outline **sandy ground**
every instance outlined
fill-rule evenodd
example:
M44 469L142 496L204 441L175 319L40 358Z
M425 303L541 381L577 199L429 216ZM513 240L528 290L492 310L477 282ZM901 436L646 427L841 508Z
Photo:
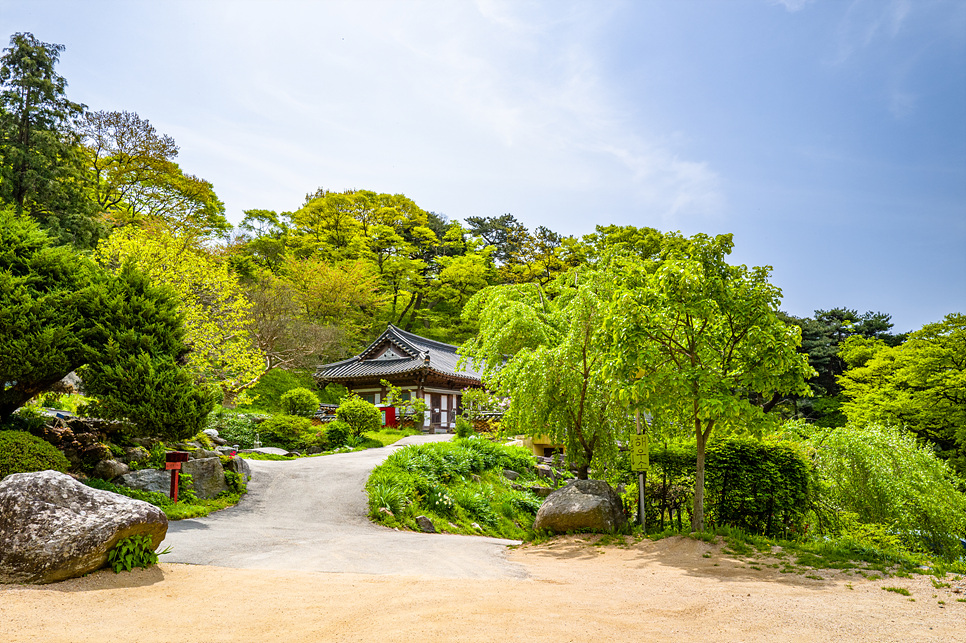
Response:
M591 545L586 538L570 537L507 552L510 560L525 566L529 578L488 580L239 569L165 563L153 568L118 574L104 570L86 577L48 586L0 586L0 642L165 641L215 642L276 641L637 641L698 640L731 641L966 641L966 603L961 603L966 581L952 581L951 587L935 589L929 576L872 580L841 572L819 571L820 580L767 568L758 570L721 552L721 547L680 537L624 547ZM911 598L882 590L883 586L907 588Z

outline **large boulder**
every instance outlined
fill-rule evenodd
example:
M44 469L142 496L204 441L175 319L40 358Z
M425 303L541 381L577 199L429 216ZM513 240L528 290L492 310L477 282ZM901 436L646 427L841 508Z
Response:
M198 459L190 459L182 464L182 473L191 475L194 492L199 499L212 499L228 489L225 478L223 466L219 457L210 457Z
M105 491L90 488L67 475L52 471L8 475L0 484L0 583L49 583L84 575L107 565L109 553L120 539L139 534L149 535L155 547L161 544L167 532L167 520L163 512L153 505Z
M115 480L115 484L119 484L134 489L161 493L167 496L170 496L170 481L171 477L170 472L156 469L141 469L121 476Z
M592 531L611 533L624 526L626 522L623 512L623 506L620 498L607 482L595 480L575 480L566 486L551 493L538 510L534 524L534 530L546 530L557 533Z

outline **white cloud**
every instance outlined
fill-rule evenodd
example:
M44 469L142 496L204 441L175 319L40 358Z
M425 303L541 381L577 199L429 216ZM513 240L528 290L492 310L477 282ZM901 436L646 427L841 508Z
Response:
M769 0L770 3L774 5L783 5L788 12L796 12L804 9L806 5L811 4L815 0Z

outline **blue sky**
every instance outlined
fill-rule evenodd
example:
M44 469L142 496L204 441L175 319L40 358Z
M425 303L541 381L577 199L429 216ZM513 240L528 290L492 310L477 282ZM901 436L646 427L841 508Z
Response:
M784 310L800 315L838 306L892 313L898 331L911 330L951 312L966 312L966 1L809 0L636 1L257 2L206 0L190 2L0 1L0 37L20 30L66 46L59 68L70 84L68 95L94 109L135 111L178 142L182 169L210 180L236 223L248 207L292 211L315 187L403 192L424 208L458 219L512 213L532 229L541 224L566 234L586 234L598 223L630 224L684 232L735 233L734 262L774 266L773 281L784 290Z

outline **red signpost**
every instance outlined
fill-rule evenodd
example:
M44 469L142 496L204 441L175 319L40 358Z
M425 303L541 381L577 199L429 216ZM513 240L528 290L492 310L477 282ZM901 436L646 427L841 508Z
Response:
M188 452L178 451L166 452L166 457L165 470L171 470L171 475L170 496L176 504L178 501L178 497L180 474L182 463L188 461Z

